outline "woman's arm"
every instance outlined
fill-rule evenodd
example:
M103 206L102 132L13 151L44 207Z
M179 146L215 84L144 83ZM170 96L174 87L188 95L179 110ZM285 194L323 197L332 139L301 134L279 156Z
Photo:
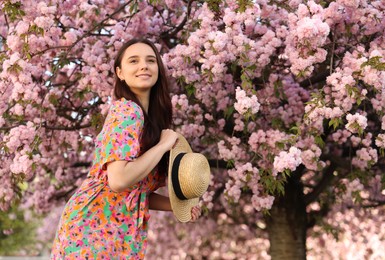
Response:
M152 210L168 211L172 211L171 204L169 199L170 198L156 193L151 193L149 196L149 209ZM194 222L199 218L201 214L201 209L199 205L195 206L191 209L191 218L190 222Z
M149 209L154 210L168 211L172 211L170 201L168 197L155 193L151 193L149 196Z
M167 130L162 130L160 139L159 143L150 149L142 155L135 160L130 162L124 161L115 161L108 164L107 167L108 183L110 187L113 191L120 192L134 185L141 180L147 176L155 167L159 162L164 154L172 148L176 142L178 137L177 133L170 129L165 129Z

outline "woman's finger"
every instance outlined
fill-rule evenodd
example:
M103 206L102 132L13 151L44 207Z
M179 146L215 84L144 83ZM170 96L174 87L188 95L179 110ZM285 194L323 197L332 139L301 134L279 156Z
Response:
M201 210L199 206L194 206L191 210L191 222L192 222L196 221L199 217L201 213Z

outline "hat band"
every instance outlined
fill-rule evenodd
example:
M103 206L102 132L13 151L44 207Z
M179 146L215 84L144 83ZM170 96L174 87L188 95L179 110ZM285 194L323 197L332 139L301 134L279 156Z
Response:
M179 168L180 162L182 158L186 153L179 153L175 158L173 162L171 177L172 177L172 183L175 194L180 200L187 200L182 191L181 188L179 181Z

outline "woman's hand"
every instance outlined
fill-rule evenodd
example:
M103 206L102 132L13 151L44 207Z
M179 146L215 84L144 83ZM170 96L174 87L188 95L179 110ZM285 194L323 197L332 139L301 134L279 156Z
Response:
M163 129L161 133L159 144L160 145L167 151L171 150L175 145L178 139L179 135L174 131L170 129Z
M191 210L191 217L192 217L190 221L190 222L194 222L200 217L201 213L201 208L197 205L198 206L194 206Z

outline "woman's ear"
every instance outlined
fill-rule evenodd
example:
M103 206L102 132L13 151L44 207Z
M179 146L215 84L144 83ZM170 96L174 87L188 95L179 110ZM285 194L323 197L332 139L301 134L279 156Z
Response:
M122 78L122 74L121 76L122 72L120 68L121 67L116 67L116 72L117 76L120 80L124 80L124 78Z

